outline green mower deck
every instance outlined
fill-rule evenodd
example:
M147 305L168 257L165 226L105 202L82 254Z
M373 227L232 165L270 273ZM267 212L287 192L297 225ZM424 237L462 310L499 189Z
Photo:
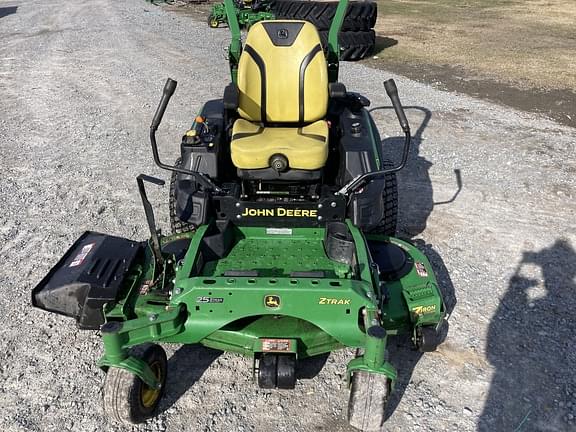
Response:
M71 283L62 285L62 278L76 267L83 269L83 275L100 274L100 278L112 279L119 265L104 259L109 253L105 243L119 238L86 232L34 291L33 303L45 309L73 316L87 328L101 328L105 352L98 364L105 370L116 368L137 376L150 389L161 388L164 382L144 360L131 354L129 348L151 342L201 344L211 348L238 353L254 358L259 363L259 384L264 387L292 388L295 384L295 365L297 360L330 352L343 347L362 348L363 355L351 360L347 367L348 380L356 372L376 373L384 377L392 389L397 372L385 359L387 336L409 333L418 349L430 350L430 342L422 339L422 330L433 330L435 335L444 315L444 306L430 265L421 252L407 242L384 236L365 236L348 221L354 253L349 259L330 243L329 233L324 228L297 228L282 230L268 228L206 225L194 232L159 238L164 266L160 272L151 241L124 248L117 257L117 262L133 261L128 268L122 270L123 276L115 294L116 300L103 305L104 315L94 316L89 311L90 301L96 298L97 284L90 285L78 310L61 309L64 294L83 277L74 274ZM289 381L266 377L265 361L272 355L292 358L294 364L286 373L291 376ZM137 247L137 258L122 257L122 253L131 255Z
M107 314L108 325L104 324L104 330L111 326L115 331L106 333L105 344L118 350L142 343L142 332L147 340L187 343L201 343L210 347L253 356L262 352L260 338L286 338L294 340L289 350L302 358L321 354L343 346L364 347L368 338L366 328L375 319L382 324L387 334L393 335L419 326L438 323L442 319L443 309L435 279L427 261L414 247L398 240L392 240L392 244L406 252L407 261L417 263L402 279L386 285L388 294L384 303L379 288L374 289L374 272L369 268L357 269L328 259L323 247L324 229L299 228L291 235L266 234L265 228L232 228L236 233L235 244L224 257L204 262L201 253L206 226L193 235L186 257L174 269L174 280L148 289L150 275L146 275L127 292L126 298ZM368 259L361 234L352 228L361 262ZM372 242L374 249L389 243L385 240ZM385 338L378 343L383 353ZM418 267L427 273L418 274ZM150 321L150 317L156 315L158 319Z

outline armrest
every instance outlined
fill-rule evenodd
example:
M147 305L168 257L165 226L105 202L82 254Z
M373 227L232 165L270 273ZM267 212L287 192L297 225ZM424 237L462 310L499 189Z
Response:
M223 99L224 108L228 110L234 110L238 109L239 103L239 89L235 83L231 83L225 87Z

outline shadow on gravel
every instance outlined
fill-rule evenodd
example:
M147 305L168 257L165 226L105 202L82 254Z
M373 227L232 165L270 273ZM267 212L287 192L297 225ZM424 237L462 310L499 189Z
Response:
M328 359L330 354L326 352L326 354L316 356L303 359L298 361L296 375L297 373L297 379L312 379L318 375L323 368Z
M387 412L386 417L390 417L394 412L398 406L402 398L407 387L415 384L411 382L413 372L423 353L415 350L409 336L404 336L391 339L388 348L391 362L397 370L398 377L388 405L386 409ZM441 257L434 249L431 244L427 244L421 240L412 240L413 243L428 257L433 268L440 288L442 292L446 308L448 318L454 309L457 301L455 289L447 269ZM447 337L448 326L442 336L443 339Z
M396 45L398 44L398 40L397 40L393 38L380 36L376 35L375 40L375 45L372 56L373 55L377 55L386 49Z
M0 18L2 18L12 14L14 14L17 12L18 6L10 6L6 7L0 7Z
M439 202L433 202L433 188L429 170L434 164L419 154L422 143L422 136L432 117L430 109L418 106L404 106L405 111L410 115L410 111L416 111L422 114L423 118L413 134L409 157L405 168L398 173L399 220L401 224L399 228L399 236L405 238L415 244L429 259L434 270L444 297L448 316L450 315L456 304L456 295L450 276L441 256L435 251L432 245L426 243L422 240L413 238L425 230L428 218L435 206L450 204L456 200L463 187L460 169L454 169L455 179L455 190L453 195L450 199ZM384 158L397 161L404 142L404 136L388 137L382 140L383 154ZM391 106L374 107L369 111L384 110L394 110Z
M487 358L495 369L486 403L478 424L478 432L539 430L560 431L576 430L576 349L576 328L574 317L576 306L576 252L567 240L559 239L551 246L537 252L524 252L522 258L509 282L509 286L489 326L486 347Z
M210 366L223 352L198 345L182 345L172 356L168 361L168 374L166 386L167 391L160 403L159 412L163 412L170 408L189 389L201 378L204 373Z
M455 169L456 185L455 192L451 198L442 202L433 202L433 189L429 171L433 163L420 155L420 147L422 143L422 136L432 117L430 109L418 106L404 106L408 117L413 112L420 113L422 120L415 129L412 123L413 134L410 152L406 167L398 173L399 217L400 222L399 231L400 236L410 241L428 257L433 268L444 299L448 318L457 303L455 289L447 269L442 258L431 245L420 239L412 239L425 230L427 221L435 205L445 205L454 202L462 189L461 170ZM409 336L392 339L389 348L390 361L396 368L398 372L398 378L387 409L387 417L391 416L400 402L408 385L410 385L413 371L423 354L418 351L412 349L412 343ZM383 157L393 161L398 161L404 141L403 135L382 139ZM393 110L392 106L381 106L369 110ZM443 333L444 339L448 334Z
M166 386L166 393L160 402L159 411L161 413L167 410L171 407L201 378L204 373L211 365L222 353L222 351L207 348L200 345L183 345L168 359L168 374ZM329 357L329 353L305 359L298 362L297 372L297 379L311 379L317 376L323 368Z

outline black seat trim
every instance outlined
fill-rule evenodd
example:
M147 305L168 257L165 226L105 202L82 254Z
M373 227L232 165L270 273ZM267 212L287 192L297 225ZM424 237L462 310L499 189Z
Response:
M321 135L304 133L302 127L299 127L297 130L297 134L304 137L324 142L327 140L327 136L323 136Z
M265 128L261 126L259 126L258 130L255 132L238 133L233 135L231 140L237 140L251 137L259 135L264 132ZM297 127L297 135L323 142L326 141L327 137L320 135L314 134L304 133L302 127ZM273 129L277 127L283 127L281 126L277 126L273 127L269 127ZM290 126L283 126L287 128L290 128Z
M302 22L278 21L273 21L271 22L266 22L262 23L265 30L274 46L279 46L288 47L293 45L304 25Z
M306 55L302 61L300 66L299 77L299 122L302 123L304 122L304 83L305 73L308 66L314 58L319 52L322 52L322 48L320 44L318 44Z
M256 64L260 72L261 78L261 95L260 99L261 117L260 121L265 122L267 118L266 109L266 71L265 64L261 56L249 45L245 45L244 51L250 55Z
M245 138L251 137L262 134L264 132L264 128L260 126L256 132L252 132L238 133L233 135L232 138L233 141Z

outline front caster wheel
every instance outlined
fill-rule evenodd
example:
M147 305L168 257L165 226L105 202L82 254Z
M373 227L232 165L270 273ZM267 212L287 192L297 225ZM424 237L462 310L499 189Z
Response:
M285 389L292 389L295 387L296 379L296 359L294 355L278 354L264 354L259 362L258 371L258 384L260 388L270 389L274 388Z
M385 411L389 398L391 390L391 382L389 378L381 374L371 373L364 371L358 371L353 373L348 408L348 420L351 426L364 432L380 431L385 419Z
M278 356L273 354L266 354L261 357L259 362L258 369L258 387L265 389L272 389L276 387L277 379L276 375L277 371Z
M280 389L294 389L296 382L296 357L293 355L278 355L277 374L277 387Z
M143 344L132 349L130 355L140 358L148 364L154 374L161 384L160 389L155 389L148 386L137 376L123 369L111 367L106 374L103 390L103 402L105 415L112 419L125 424L134 424L141 423L153 416L163 393L167 374L167 359L164 349L158 345L152 344Z

